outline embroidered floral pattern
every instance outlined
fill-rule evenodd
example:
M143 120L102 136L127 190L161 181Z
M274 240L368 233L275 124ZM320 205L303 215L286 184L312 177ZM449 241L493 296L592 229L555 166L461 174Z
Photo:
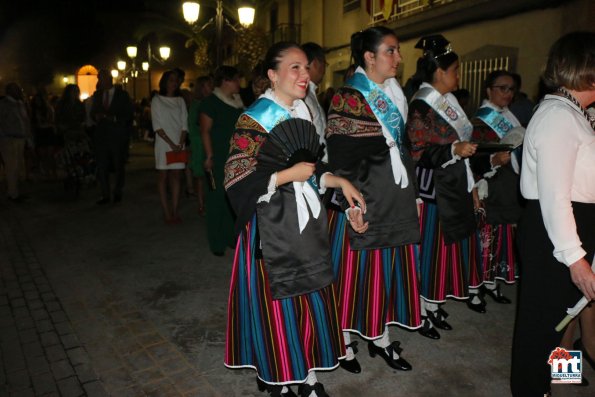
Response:
M266 133L266 130L257 122L252 118L246 114L242 114L238 119L236 123L236 130L240 130L244 129L249 130L253 130L262 133Z
M225 170L224 185L225 189L229 189L229 188L249 175L254 171L257 163L255 158L242 153L243 154L237 154L229 157L225 166Z
M363 97L358 91L351 89L343 89L333 96L331 103L331 110L340 113L344 113L356 116L375 118L371 109Z
M335 115L329 115L327 126L326 135L327 139L332 135L336 134L339 135L351 135L355 137L363 137L382 136L382 131L380 125L375 121L367 121L352 119L334 114Z
M230 153L234 153L235 151L239 151L244 153L249 156L255 156L258 150L264 141L264 137L260 135L253 135L247 132L236 132L233 136L231 141L230 148Z
M500 140L499 136L484 122L480 118L476 118L472 120L473 127L474 127L472 135L472 140L475 142L499 142Z
M236 131L231 138L230 147L230 154L225 165L225 171L224 184L226 190L255 171L257 162L256 157L261 146L266 140L266 131L252 118L242 113L236 124Z
M416 160L420 158L425 148L432 145L447 145L459 139L457 132L439 115L428 105L424 102L420 100L415 100L411 103L407 127L407 133L411 142L411 149L412 157Z
M326 134L327 138L334 134L341 135L350 135L354 137L363 137L382 136L382 129L370 107L363 97L361 93L351 88L342 88L334 96L332 100L328 118Z

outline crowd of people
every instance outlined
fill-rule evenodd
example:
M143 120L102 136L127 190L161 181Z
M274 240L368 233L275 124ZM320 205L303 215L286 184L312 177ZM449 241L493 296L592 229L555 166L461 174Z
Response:
M272 396L296 396L290 385L297 384L299 396L328 396L315 372L341 367L351 373L361 373L354 333L366 341L370 357L380 356L392 369L408 371L415 367L403 357L404 346L389 336L389 326L418 331L423 336L435 340L452 329L444 306L449 298L464 300L471 311L486 313L488 296L498 304L511 304L499 284L521 281L512 355L511 389L514 396L543 396L550 392L548 356L558 346L581 349L588 365L595 366L594 309L588 307L579 316L582 338L572 342L577 321L563 335L553 331L556 323L583 294L589 301L595 297L592 232L595 199L593 164L595 117L585 109L595 101L595 43L593 33L575 33L562 37L551 50L545 77L552 93L544 98L530 122L509 108L519 87L518 77L504 70L495 70L485 78L485 100L470 118L457 99L459 58L443 35L424 36L416 46L422 53L409 86L413 91L409 102L395 77L400 60L399 42L393 31L379 26L355 33L350 41L354 67L344 86L336 89L327 109L313 95L324 74L324 51L315 44L276 43L268 51L262 69L271 86L239 116L233 130L224 175L227 195L236 216L237 238L229 299L225 366L256 369L258 388Z
M581 296L595 299L595 274L593 270L595 210L595 116L586 109L595 102L595 34L578 31L560 38L551 49L544 79L550 90L532 115L527 115L527 98L519 96L520 77L506 70L493 70L486 78L483 104L470 116L463 105L466 94L459 89L459 56L443 35L423 36L415 46L420 50L417 69L404 91L395 77L401 60L398 37L387 27L373 27L351 35L352 66L347 71L344 86L316 94L326 70L325 51L317 44L274 43L253 73L248 93L241 90L239 70L221 65L212 75L198 77L191 92L181 89L185 76L179 68L163 73L157 93L137 113L140 130L153 133L158 192L166 225L180 224L179 205L185 175L187 193L196 196L198 214L205 215L209 248L215 256L235 248L229 300L224 364L231 368L254 368L258 388L272 396L296 396L290 386L297 383L299 396L328 396L315 372L340 367L351 373L362 373L354 333L367 342L369 356L381 358L393 369L409 371L415 367L404 358L404 347L389 335L389 325L435 340L452 330L446 309L448 299L464 300L471 311L486 313L488 296L498 304L511 304L499 284L521 282L512 353L511 389L514 396L542 396L549 392L548 354L558 346L581 349L586 362L595 368L595 308L586 308L562 336L553 330L556 323ZM81 103L76 85L68 85L55 107L41 86L28 107L19 85L9 84L0 103L0 145L10 200L22 200L17 184L25 146L34 141L40 167L50 177L57 177L56 152L69 142L89 141L94 152L101 195L98 205L121 201L134 106L128 94L102 69L96 91L87 104ZM573 340L578 323L583 338Z

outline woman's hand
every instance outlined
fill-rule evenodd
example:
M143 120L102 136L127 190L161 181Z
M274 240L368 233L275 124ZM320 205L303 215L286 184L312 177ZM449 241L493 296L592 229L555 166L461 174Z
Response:
M491 162L492 166L501 166L509 163L511 159L511 153L509 152L496 152L491 158Z
M349 210L347 212L348 219L353 230L361 234L368 230L369 222L364 222L363 216L366 212L366 204L362 193L351 184L347 179L340 177L336 177L338 181L336 181L341 189L343 194L350 206ZM359 205L356 207L356 203Z
M477 147L477 144L468 142L467 141L464 141L460 142L454 143L454 153L459 156L463 158L467 158L474 155L476 151Z
M369 222L364 222L363 217L363 211L358 207L352 206L347 212L347 216L351 226L354 231L358 233L362 234L367 230L369 226Z
M209 157L206 158L203 164L203 167L206 172L212 172L213 164L213 158L209 156Z
M585 258L583 258L570 265L569 270L570 268L571 278L573 282L588 300L592 300L595 299L595 274L591 268L591 267Z
M472 196L473 200L474 210L476 212L483 208L483 202L479 199L479 195L477 187L474 187L472 191Z
M170 145L171 149L175 152L179 152L180 151L183 149L183 145L181 144L179 145L173 144L173 141Z
M351 208L354 208L356 203L360 205L359 206L364 215L366 212L366 204L362 193L357 190L347 179L341 177L337 177L339 186L341 189L344 196L348 202Z
M277 175L277 187L287 183L292 182L305 182L314 174L315 170L315 163L301 162L296 164L291 167L278 172Z

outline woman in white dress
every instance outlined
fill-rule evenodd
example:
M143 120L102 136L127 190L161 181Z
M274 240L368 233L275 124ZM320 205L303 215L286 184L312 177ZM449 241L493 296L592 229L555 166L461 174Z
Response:
M177 213L180 193L180 175L185 166L185 162L177 162L168 164L166 153L170 151L179 152L183 150L188 128L187 123L187 109L184 101L179 92L177 75L171 71L166 71L162 76L159 83L159 94L155 95L151 103L152 124L156 135L155 144L155 160L158 173L158 190L166 224L174 224L182 222ZM171 192L171 206L168 202L167 190L168 184Z

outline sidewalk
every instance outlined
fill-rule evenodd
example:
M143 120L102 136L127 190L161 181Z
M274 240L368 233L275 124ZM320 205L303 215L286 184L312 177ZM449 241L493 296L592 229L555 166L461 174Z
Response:
M183 225L165 225L160 212L151 147L144 143L135 143L127 173L123 202L117 205L96 206L97 191L93 188L84 189L77 200L68 197L60 184L41 182L31 187L29 201L18 205L0 199L0 348L3 352L0 367L0 396L202 396L266 396L257 390L253 370L231 371L223 366L227 296L233 254L229 251L222 257L211 256L207 247L204 218L198 216L196 202L184 196L181 201ZM463 303L451 301L446 306L454 331L441 332L442 340L432 341L412 332L392 327L391 337L402 341L403 355L415 368L410 372L392 371L382 360L369 358L364 341L360 340L359 360L363 369L360 375L352 375L340 369L318 375L332 397L389 396L469 396L494 397L509 396L508 379L514 305L498 305L490 301L485 315L470 312ZM556 396L592 396L595 389L558 385ZM515 286L504 288L505 295L515 299ZM585 375L595 384L595 373L585 366Z

